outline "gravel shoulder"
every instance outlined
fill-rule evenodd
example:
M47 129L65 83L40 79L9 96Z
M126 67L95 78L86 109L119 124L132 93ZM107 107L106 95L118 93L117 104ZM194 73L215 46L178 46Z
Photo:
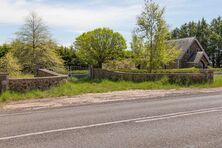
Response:
M51 108L67 106L76 105L80 105L96 103L101 103L117 101L122 101L144 99L161 98L178 95L185 95L200 94L217 93L222 92L222 87L221 88L217 88L195 89L183 89L175 90L177 89L165 90L136 90L120 91L104 93L99 93L85 94L72 97L47 98L43 99L24 100L20 101L9 102L0 104L0 111L22 110L29 110L36 109Z

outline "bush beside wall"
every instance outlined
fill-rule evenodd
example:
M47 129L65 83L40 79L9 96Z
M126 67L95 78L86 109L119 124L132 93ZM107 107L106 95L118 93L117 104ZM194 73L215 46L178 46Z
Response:
M185 85L187 85L195 83L202 83L213 82L214 76L213 71L209 70L204 70L199 72L201 73L157 73L153 74L145 73L132 73L118 72L110 71L102 69L94 69L92 68L90 74L91 72L91 78L100 79L108 79L116 81L122 81L120 80L137 82L150 81L154 81L159 80L165 77L167 77L169 82L171 83L175 83Z
M197 68L185 68L181 69L161 69L153 70L152 73L158 73L156 74L165 73L163 74L170 73L199 73L200 70ZM121 69L119 70L114 70L116 71L128 73L144 73L146 74L150 72L148 70L140 69L131 69L133 70L125 69Z

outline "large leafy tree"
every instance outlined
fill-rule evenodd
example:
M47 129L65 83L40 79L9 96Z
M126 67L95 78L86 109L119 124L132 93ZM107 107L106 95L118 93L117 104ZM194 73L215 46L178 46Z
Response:
M178 55L178 52L174 44L168 42L166 41L170 38L169 33L168 27L165 20L164 19L164 14L165 10L161 8L158 4L149 0L145 0L145 7L141 14L138 18L137 20L136 37L135 34L133 40L132 45L133 51L138 51L141 56L140 58L143 59L143 66L149 70L149 72L152 72L152 70L157 69L175 60Z
M34 72L36 69L41 68L45 68L57 71L61 71L63 68L63 62L56 51L57 46L55 42L52 40L49 32L47 27L44 23L42 19L36 14L35 13L31 13L27 18L24 25L23 26L19 32L17 32L17 38L15 42L13 44L14 51L16 56L23 67L23 70L27 72Z
M124 48L125 50L127 48L125 39L123 37L120 33L114 31L108 28L100 28L84 33L75 39L76 40L74 44L77 51L77 53L81 60L89 64L95 65L102 69L102 64L109 61L110 60L114 60L121 56L123 56L124 52Z

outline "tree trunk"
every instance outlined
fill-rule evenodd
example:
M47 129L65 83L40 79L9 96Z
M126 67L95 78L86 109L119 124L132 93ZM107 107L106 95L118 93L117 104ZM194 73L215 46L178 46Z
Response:
M153 33L154 26L153 28L153 24L152 22L150 33L150 61L149 68L149 72L152 73L153 67L153 42L154 36L153 38L154 31Z
M149 72L152 73L153 67L153 39L152 34L151 32L151 36L150 49L150 59Z
M102 62L98 62L98 68L102 69Z

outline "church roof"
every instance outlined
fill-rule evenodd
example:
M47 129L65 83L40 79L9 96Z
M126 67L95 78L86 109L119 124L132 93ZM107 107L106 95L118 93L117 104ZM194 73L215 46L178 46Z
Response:
M181 52L177 59L179 59L179 60L183 58L183 57L186 53L189 48L191 47L194 42L196 42L200 48L202 52L202 53L210 64L209 56L208 58L208 56L198 40L197 41L196 37L190 37L186 38L172 40L170 40L167 42L174 43L175 43L179 51L180 50Z

